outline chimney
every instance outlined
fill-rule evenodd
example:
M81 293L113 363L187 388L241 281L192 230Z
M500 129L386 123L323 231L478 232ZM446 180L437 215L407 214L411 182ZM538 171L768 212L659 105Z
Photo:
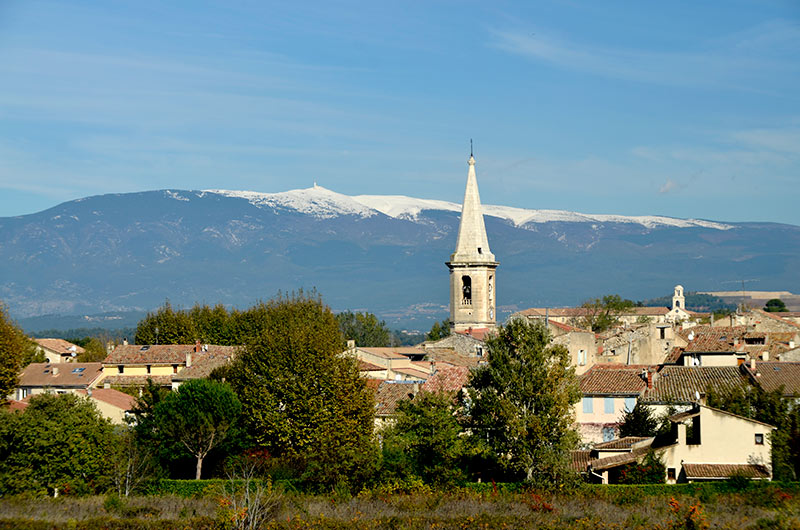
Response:
M190 352L189 351L186 355L186 359L185 360L187 369L188 368L192 366L192 353ZM194 350L197 351L199 350Z
M202 347L201 342L200 340L196 340L195 346L194 348L194 352L200 352L202 351Z
M763 353L762 351L762 360L765 361L769 361L769 353L768 351L764 351Z
M127 338L123 338L123 345L126 346L128 345L128 341Z
M92 396L92 390L94 390L90 387L88 388L87 389L87 395L90 399Z
M110 383L106 382L104 382L103 387L105 389L110 389L111 387Z
M60 370L58 366L53 366L52 369L52 373L54 376L58 376Z
M430 363L430 373L431 375L435 374L437 370L436 369L435 361L431 360Z
M794 340L790 340L789 343L789 347L790 349L794 349L795 347L795 342Z
M647 388L652 390L653 386L653 373L650 369L647 372Z
M755 371L756 369L756 359L753 357L751 357L750 360L750 369L751 371Z
M712 310L710 317L710 325L713 329L714 323L714 314Z

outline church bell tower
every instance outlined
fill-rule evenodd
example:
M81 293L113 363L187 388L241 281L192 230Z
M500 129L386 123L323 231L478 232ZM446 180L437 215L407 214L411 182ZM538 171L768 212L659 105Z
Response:
M482 329L494 329L496 325L496 305L495 271L499 264L490 250L482 212L475 170L475 160L471 152L468 163L469 167L456 248L447 265L450 270L450 316L451 330L462 331Z

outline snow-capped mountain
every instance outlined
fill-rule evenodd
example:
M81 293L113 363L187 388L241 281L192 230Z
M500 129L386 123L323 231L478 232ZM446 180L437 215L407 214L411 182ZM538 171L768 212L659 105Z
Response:
M174 305L220 302L241 307L272 296L279 290L316 287L334 309L371 310L390 320L425 327L445 315L448 296L447 268L443 264L454 249L461 206L453 202L400 196L344 195L316 185L312 188L276 193L211 190L166 190L87 197L30 215L0 219L0 299L19 317L50 313L71 313L154 308L168 298ZM800 259L800 226L763 223L729 223L650 216L633 217L484 205L485 219L492 250L500 262L497 280L499 310L531 306L573 305L589 297L613 293L636 299L665 295L679 282L689 290L709 290L731 287L723 282L759 278L748 288L799 290L800 281L796 272Z

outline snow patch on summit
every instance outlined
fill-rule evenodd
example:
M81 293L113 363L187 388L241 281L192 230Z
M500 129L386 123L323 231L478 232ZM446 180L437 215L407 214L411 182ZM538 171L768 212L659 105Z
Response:
M293 210L320 218L332 218L341 215L353 215L365 218L381 213L394 218L410 220L417 220L420 213L426 210L461 212L461 204L441 200L423 199L399 195L366 195L350 196L334 192L315 184L312 188L275 193L265 193L249 191L206 190L202 193L214 193L229 197L242 198L259 207L279 207ZM608 214L585 214L561 210L531 209L494 205L483 205L483 214L507 220L518 228L530 223L565 222L615 223L639 224L649 229L660 227L691 228L695 227L722 230L732 229L732 225L710 221L693 219L683 219L661 216L628 216Z
M214 193L229 197L242 198L256 206L279 207L293 210L319 218L325 219L336 217L340 215L354 215L364 218L378 215L377 211L366 206L346 195L337 193L315 184L313 187L276 193L265 193L249 191L209 190L204 190L205 193Z

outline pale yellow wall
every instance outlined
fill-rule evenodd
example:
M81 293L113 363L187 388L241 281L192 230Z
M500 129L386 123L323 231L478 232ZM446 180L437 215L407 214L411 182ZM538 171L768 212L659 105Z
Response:
M609 397L613 402L613 412L609 413L605 412L605 396L583 396L581 400L574 406L575 416L582 443L598 443L603 441L602 432L602 426L610 424L617 425L625 410L625 397ZM593 406L593 410L590 414L583 411L583 398L588 398L592 400Z
M123 410L108 403L92 398L90 398L103 417L107 418L116 424L125 424L125 414Z
M126 376L171 375L174 373L173 365L150 365L150 373L147 372L147 365L138 365L128 364L124 365L124 370L122 374L119 373L118 366L117 364L103 364L103 371L104 377L120 375ZM185 367L182 365L178 365L178 371L182 370Z
M571 364L575 367L576 374L581 375L594 365L597 361L597 357L595 337L594 333L588 332L575 332L573 331L557 337L553 340L554 344L564 345L569 351ZM580 352L585 351L585 363L579 362Z
M700 366L718 367L725 366L739 366L738 358L735 354L725 355L703 355L699 355L700 361ZM691 354L685 354L683 359L685 366L693 366L693 360Z
M771 461L770 454L771 443L770 438L771 428L764 425L726 414L701 406L700 413L700 425L701 437L699 445L685 445L686 425L679 424L679 443L664 450L663 457L666 468L676 468L676 477L680 472L682 463L725 464L763 464L769 466ZM755 445L756 433L764 435L764 445Z

